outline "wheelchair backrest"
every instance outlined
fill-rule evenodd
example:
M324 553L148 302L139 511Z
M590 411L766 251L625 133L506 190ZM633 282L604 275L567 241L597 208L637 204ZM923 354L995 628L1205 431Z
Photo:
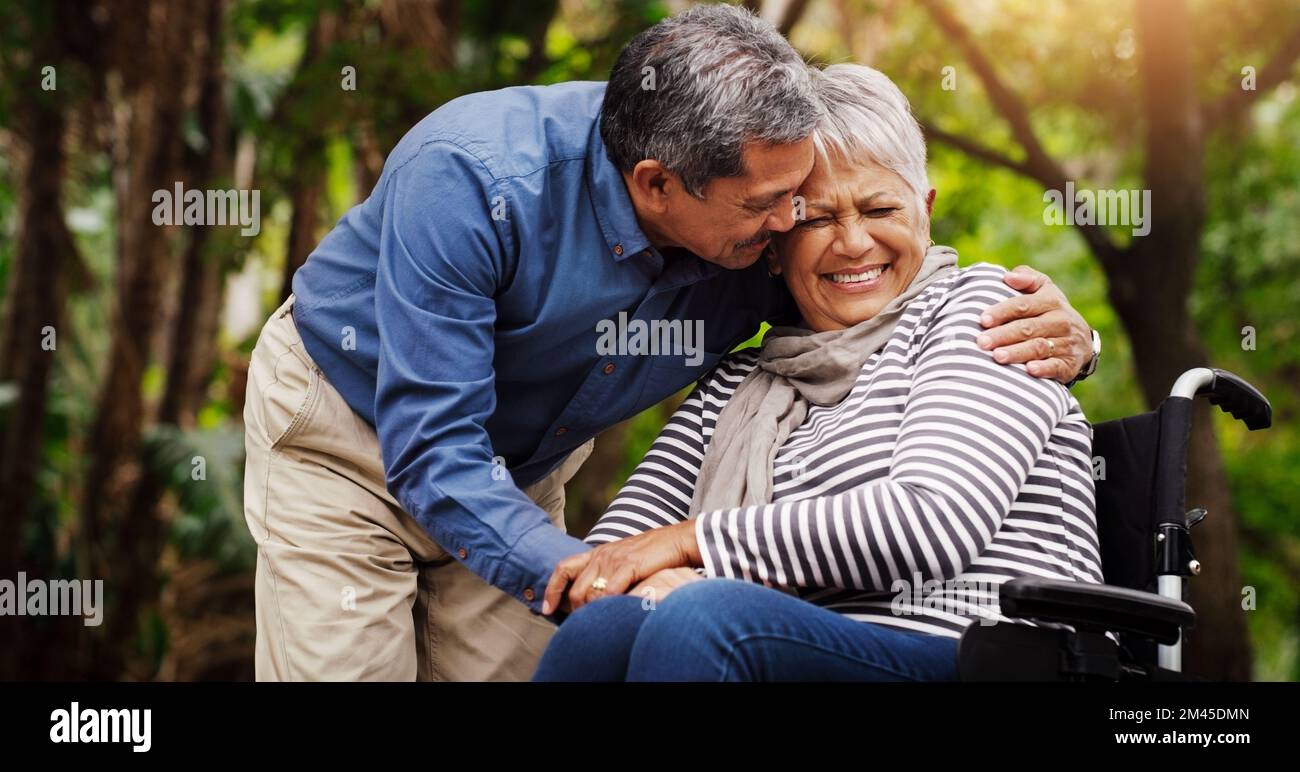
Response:
M1093 425L1093 449L1097 510L1097 522L1103 571L1106 583L1141 590L1154 590L1155 553L1154 549L1156 462L1159 452L1160 430L1160 410Z

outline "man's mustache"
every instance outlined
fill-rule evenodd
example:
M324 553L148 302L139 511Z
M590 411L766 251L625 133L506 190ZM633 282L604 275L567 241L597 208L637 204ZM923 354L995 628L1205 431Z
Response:
M752 238L738 243L734 246L738 249L743 249L763 242L772 237L772 231L764 231Z

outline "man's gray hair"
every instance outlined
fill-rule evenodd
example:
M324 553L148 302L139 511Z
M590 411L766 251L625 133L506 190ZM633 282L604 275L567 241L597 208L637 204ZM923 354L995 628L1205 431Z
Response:
M600 131L610 159L621 171L631 171L641 160L654 159L679 176L688 193L701 198L706 185L715 178L741 176L745 171L742 154L745 143L784 144L803 140L813 133L820 111L812 86L812 70L774 27L743 8L725 5L703 5L666 19L637 35L621 53L611 73L602 109Z
M881 72L866 66L848 63L831 65L814 72L815 89L825 111L814 135L814 141L820 161L833 164L834 160L851 163L863 159L872 161L898 174L917 196L921 217L925 218L924 199L930 188L926 167L926 146L921 128L913 116L907 99L893 82Z

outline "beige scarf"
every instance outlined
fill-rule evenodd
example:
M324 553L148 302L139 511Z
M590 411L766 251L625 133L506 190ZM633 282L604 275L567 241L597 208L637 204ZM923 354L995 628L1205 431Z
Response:
M773 327L768 333L760 350L758 366L748 374L722 409L702 464L691 505L691 514L771 502L775 456L788 437L804 421L810 405L831 406L843 400L851 390L867 358L885 346L907 304L931 284L950 275L956 270L957 252L948 246L931 246L910 285L873 317L848 329L819 332L800 327Z

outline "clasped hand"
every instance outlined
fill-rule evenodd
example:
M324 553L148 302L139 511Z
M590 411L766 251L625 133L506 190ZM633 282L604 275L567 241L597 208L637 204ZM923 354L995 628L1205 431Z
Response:
M558 562L547 585L541 612L546 616L558 610L569 612L603 596L629 593L638 594L651 589L656 599L661 599L678 586L700 578L692 568L703 564L696 538L694 521L688 520L675 525L657 528L568 557Z

